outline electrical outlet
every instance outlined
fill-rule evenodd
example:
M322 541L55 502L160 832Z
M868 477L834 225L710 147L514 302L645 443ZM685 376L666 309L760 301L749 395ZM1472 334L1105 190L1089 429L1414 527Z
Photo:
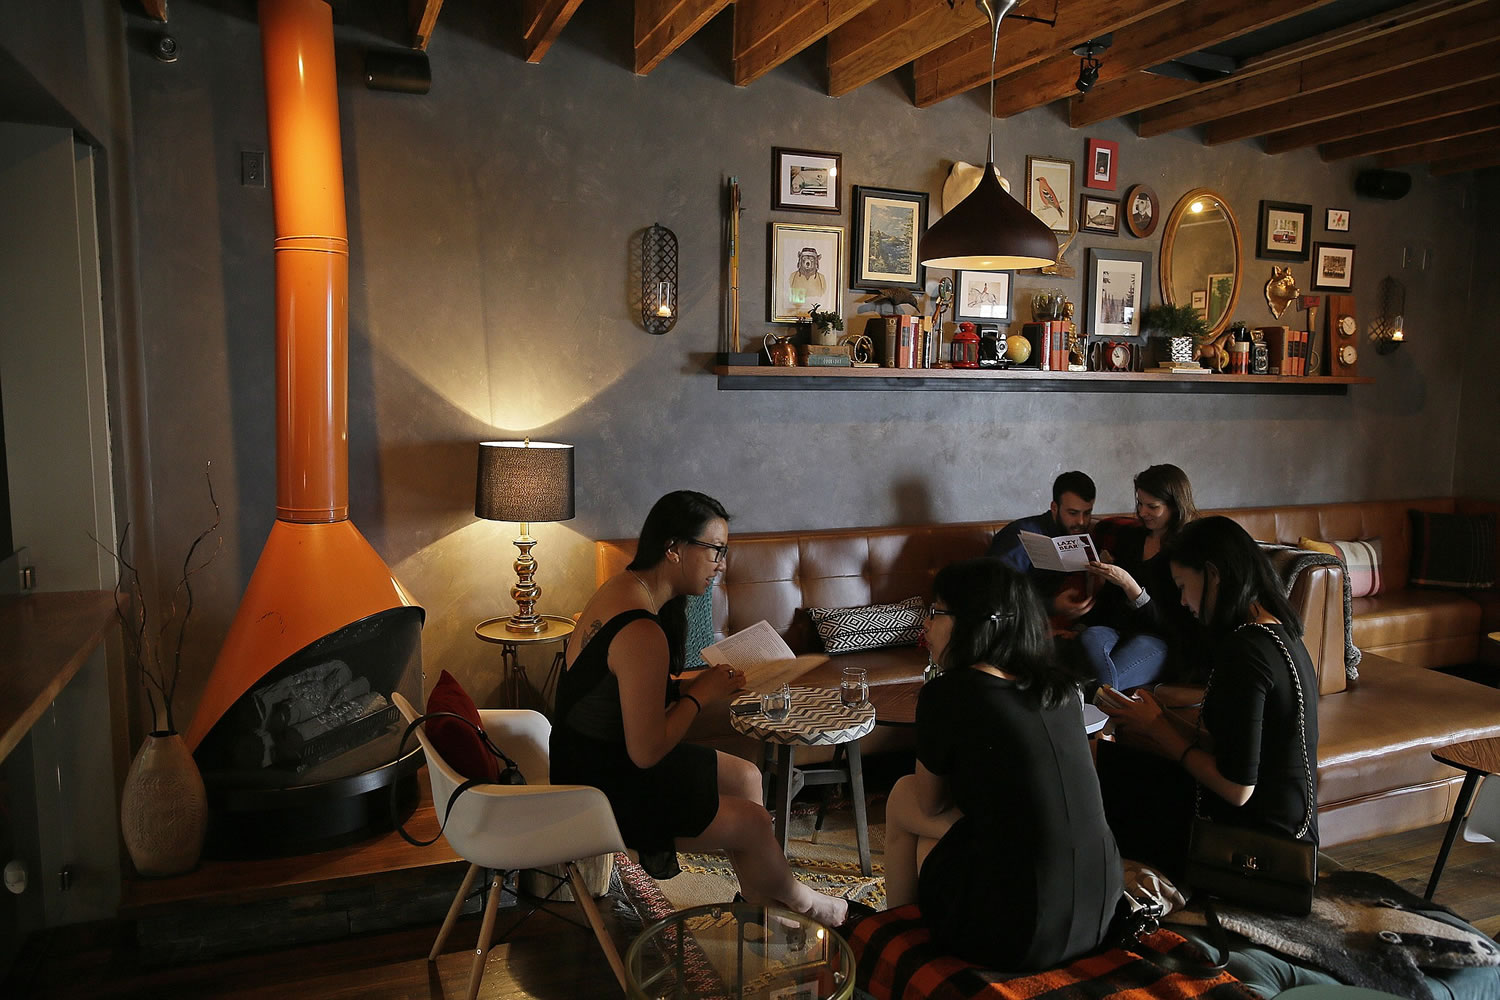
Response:
M257 187L265 188L266 184L266 154L262 151L241 151L241 180L242 186Z

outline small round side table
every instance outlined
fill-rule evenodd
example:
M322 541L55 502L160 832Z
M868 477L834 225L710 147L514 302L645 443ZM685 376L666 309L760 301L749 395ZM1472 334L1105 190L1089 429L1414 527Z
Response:
M561 642L571 635L577 623L567 616L540 615L545 627L543 631L535 633L519 633L506 630L508 616L489 619L476 626L475 633L478 639L501 645L502 669L502 708L521 708L532 707L525 702L540 702L543 713L547 714L548 694L554 687L565 662L565 647L557 652L540 689L533 687L523 665L518 660L519 646Z

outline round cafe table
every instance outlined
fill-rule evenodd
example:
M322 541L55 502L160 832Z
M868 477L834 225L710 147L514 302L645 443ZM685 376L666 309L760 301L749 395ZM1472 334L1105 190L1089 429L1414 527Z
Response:
M911 681L899 683L872 686L869 691L869 703L874 708L876 724L897 727L914 727L916 723L916 712L917 700L926 681ZM1082 707L1086 733L1092 735L1100 731L1108 722L1108 716L1094 705L1085 703Z

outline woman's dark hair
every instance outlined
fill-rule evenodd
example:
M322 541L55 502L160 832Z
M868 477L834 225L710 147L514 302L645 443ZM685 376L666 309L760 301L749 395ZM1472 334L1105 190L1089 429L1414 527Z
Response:
M1182 469L1172 464L1158 464L1147 468L1134 478L1134 488L1166 502L1172 514L1165 536L1169 539L1187 523L1196 519L1198 515L1188 477Z
M1202 573L1211 565L1217 574L1217 588L1210 608L1199 607L1204 624L1214 630L1230 630L1253 619L1252 605L1256 604L1280 621L1293 636L1302 636L1302 622L1285 595L1280 581L1267 555L1242 526L1227 517L1213 516L1196 520L1186 525L1169 541L1164 550L1170 563Z
M697 538L709 522L715 519L729 520L730 516L719 501L702 493L688 490L680 490L666 494L655 503L647 515L638 539L635 554L626 569L641 571L652 569L664 560L668 549L676 542ZM670 655L670 671L674 676L682 671L686 633L686 596L678 596L664 603L656 614L668 640Z
M1055 707L1074 694L1075 681L1056 660L1046 612L1034 586L1027 577L994 558L983 557L952 563L939 572L934 581L934 594L953 614L953 628L940 665L944 670L986 663L1016 677L1018 688L1031 694L1044 707Z

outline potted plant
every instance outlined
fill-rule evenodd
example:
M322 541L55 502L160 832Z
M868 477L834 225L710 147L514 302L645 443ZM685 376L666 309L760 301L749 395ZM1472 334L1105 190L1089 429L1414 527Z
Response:
M844 322L838 313L830 311L822 311L817 304L813 304L807 317L811 327L811 342L821 346L835 346L838 342L838 336L836 332L844 330Z
M1152 336L1167 340L1170 360L1174 363L1192 363L1195 359L1198 348L1210 339L1209 328L1198 309L1185 305L1160 304L1148 308L1142 316L1142 329Z

